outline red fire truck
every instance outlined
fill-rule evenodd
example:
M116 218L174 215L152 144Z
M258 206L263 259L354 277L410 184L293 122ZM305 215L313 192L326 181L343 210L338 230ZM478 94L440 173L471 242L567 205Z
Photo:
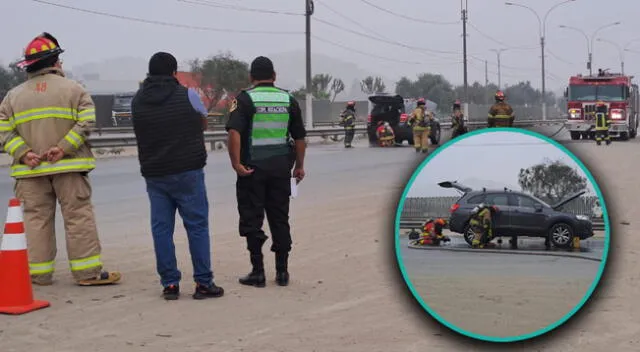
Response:
M611 120L610 133L612 137L624 140L636 137L638 129L638 113L640 102L637 84L633 83L633 76L627 76L622 74L610 73L600 70L598 74L586 76L578 75L570 78L569 85L565 92L565 98L567 99L568 117L565 125L566 129L570 131L571 139L576 140L581 139L593 139L595 135L595 105L597 101L602 101L607 105Z

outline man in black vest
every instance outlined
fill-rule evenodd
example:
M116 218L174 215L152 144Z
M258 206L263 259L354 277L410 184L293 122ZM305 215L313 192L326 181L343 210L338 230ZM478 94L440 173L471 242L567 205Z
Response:
M289 220L289 205L292 183L292 171L296 183L301 181L305 175L304 169L305 141L306 133L299 104L288 92L274 86L276 75L271 60L265 57L258 57L251 63L250 76L253 87L240 93L232 103L228 123L226 128L229 133L228 146L231 164L238 176L236 185L240 236L245 237L253 269L248 275L239 279L240 284L258 287L265 287L266 283L263 261L262 247L267 238L262 229L265 211L272 236L271 251L275 252L276 281L281 287L289 284L288 257L292 245Z
M177 61L171 54L160 52L153 55L149 62L149 73L132 102L132 120L137 141L138 155L150 202L152 232L156 257L157 270L164 288L163 294L166 300L178 299L181 274L177 267L173 238L175 225L175 214L178 209L187 232L196 285L194 300L223 296L224 290L214 284L211 263L209 221L209 205L206 191L204 169L208 155L204 145L203 120L207 113L197 93L182 86L175 77L177 70Z

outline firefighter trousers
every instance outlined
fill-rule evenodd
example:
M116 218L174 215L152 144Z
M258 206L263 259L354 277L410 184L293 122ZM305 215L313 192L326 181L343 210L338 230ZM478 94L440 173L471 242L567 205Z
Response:
M514 118L505 118L489 117L488 120L488 127L513 127Z
M609 144L611 140L609 132L609 129L597 129L595 133L595 138L597 143L604 141Z
M47 282L52 280L57 249L56 243L55 222L56 204L59 202L64 223L66 238L67 253L72 274L76 281L89 279L97 276L101 273L102 265L100 256L101 252L101 245L99 240L94 211L91 201L92 190L89 178L87 173L73 172L53 175L19 179L16 180L15 189L16 196L22 202L24 210L24 223L27 240L30 272L33 279L39 282Z
M290 252L292 243L289 220L289 210L291 190L290 171L285 174L272 172L259 168L254 168L254 172L248 176L238 176L236 184L236 190L239 218L239 234L247 239L247 248L252 256L262 256L262 246L267 238L262 228L266 212L268 223L272 238L271 252L283 254Z
M418 151L428 151L429 145L429 140L430 130L428 129L413 129L413 134L414 148Z
M346 127L345 130L345 135L344 142L345 146L351 146L351 144L354 138L355 132L355 131L353 127Z

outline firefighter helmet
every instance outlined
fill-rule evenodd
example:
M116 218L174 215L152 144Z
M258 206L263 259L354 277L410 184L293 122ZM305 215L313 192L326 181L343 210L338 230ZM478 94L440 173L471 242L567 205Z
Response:
M424 98L419 98L417 101L417 105L419 106L424 105L426 105L426 102Z
M601 107L606 106L605 102L600 100L598 102L597 100L596 107Z
M348 107L354 107L355 105L355 101L348 101L347 104Z
M495 96L495 100L498 101L504 101L505 99L505 93L500 90L496 92Z
M456 110L454 109L459 109L461 108L461 104L460 100L456 100L453 105L453 109Z
M58 41L51 34L44 32L33 39L26 47L23 60L17 64L18 67L23 68L33 65L35 63L47 58L63 53L64 51L59 45Z

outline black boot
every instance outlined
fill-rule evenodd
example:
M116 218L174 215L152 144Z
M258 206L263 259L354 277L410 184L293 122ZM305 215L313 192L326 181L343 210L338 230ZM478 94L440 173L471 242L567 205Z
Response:
M276 253L276 281L278 285L283 286L288 286L289 282L288 263L288 253Z
M259 287L266 287L266 281L263 263L263 254L251 254L250 257L253 268L251 272L247 275L239 279L239 283L243 285Z

